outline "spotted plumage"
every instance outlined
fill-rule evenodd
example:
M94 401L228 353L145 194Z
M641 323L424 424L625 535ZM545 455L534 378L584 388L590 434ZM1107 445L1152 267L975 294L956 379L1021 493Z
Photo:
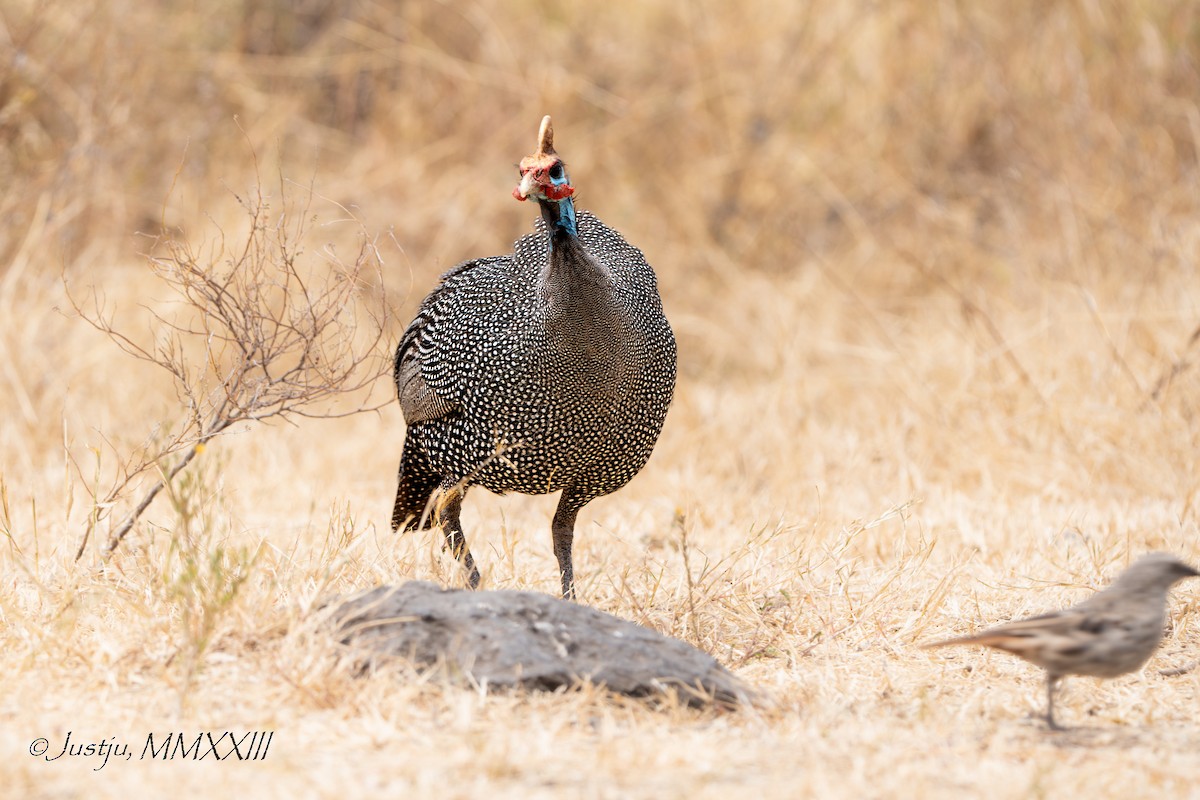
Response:
M619 489L644 466L659 435L675 385L676 353L672 330L664 317L653 271L640 251L589 213L574 211L573 187L553 149L548 117L539 135L539 152L522 162L522 181L515 196L536 198L542 213L535 232L516 241L512 255L468 261L448 271L423 303L396 350L395 377L407 429L392 527L410 529L440 521L451 549L468 570L473 587L480 579L462 533L459 511L468 486L479 485L498 493L511 491L534 494L563 491L551 528L565 596L574 596L571 548L576 514L588 501Z

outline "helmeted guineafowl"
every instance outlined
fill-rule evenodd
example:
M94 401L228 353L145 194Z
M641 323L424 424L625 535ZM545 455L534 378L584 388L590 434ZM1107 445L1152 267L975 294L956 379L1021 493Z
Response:
M464 262L447 272L422 304L396 350L394 375L407 428L392 519L392 528L410 530L441 523L448 546L468 572L471 587L480 581L459 520L462 501L471 484L499 493L510 491L533 494L563 491L552 522L553 547L560 568L563 597L574 597L572 542L577 513L588 501L621 488L645 465L659 434L674 390L677 348L658 295L655 273L638 250L589 213L574 211L574 188L554 147L549 116L542 121L537 152L521 161L517 200L536 199L542 213L535 232L516 241L513 254Z

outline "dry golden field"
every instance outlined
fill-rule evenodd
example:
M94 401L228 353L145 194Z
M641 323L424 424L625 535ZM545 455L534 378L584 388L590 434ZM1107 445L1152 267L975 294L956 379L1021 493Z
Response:
M919 650L919 643L1083 599L1144 551L1161 548L1200 563L1200 8L1188 0L957 2L504 2L2 0L0 29L0 797L191 797L207 791L294 797L1200 797L1200 580L1172 594L1170 636L1144 671L1110 681L1067 679L1058 711L1069 732L1046 731L1041 670L983 649ZM431 532L394 536L387 525L404 426L385 370L397 336L440 272L466 258L504 253L536 215L509 195L543 114L551 113L580 201L647 253L680 345L680 384L655 456L632 484L581 513L575 560L581 601L698 645L764 694L762 707L731 714L617 700L595 690L541 696L473 691L388 673L357 679L305 619L322 596L415 577L459 585L463 577ZM286 237L303 274L320 283L369 245L356 291L335 316L364 387L305 408L316 415L238 422L210 440L106 558L103 547L158 475L189 451L187 398L162 368L131 356L77 311L97 308L135 347L168 347L170 324L193 325L195 309L173 292L158 232L227 270L217 248L240 253L261 192L260 235ZM548 530L554 499L474 491L464 521L487 588L558 589ZM141 760L148 734L275 731L266 759ZM39 737L55 753L70 741L128 745L132 758L30 756ZM201 383L214 362L202 336L179 337ZM123 484L126 472L183 432L182 449Z

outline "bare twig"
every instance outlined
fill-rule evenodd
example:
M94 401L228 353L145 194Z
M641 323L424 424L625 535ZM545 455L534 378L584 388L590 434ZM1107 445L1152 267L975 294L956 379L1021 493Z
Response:
M978 323L991 339L1018 378L1049 416L1070 453L1082 464L1086 462L1072 435L1066 428L1060 416L1041 390L989 314L941 271L911 252L898 247L892 247L895 254L926 277L935 281L955 297L967 319Z
M75 556L81 558L93 531L153 469L163 477L152 484L110 534L102 553L109 557L168 482L187 466L207 443L237 423L301 417L338 417L377 409L363 401L346 411L337 411L328 404L340 396L362 392L391 367L380 351L388 313L380 278L381 256L352 214L338 206L358 228L359 249L353 261L343 262L330 244L319 250L317 259L306 259L304 246L313 217L314 192L308 186L298 203L287 195L289 184L283 182L282 210L275 215L259 185L248 198L236 197L250 219L244 238L227 241L224 231L201 253L185 239L160 234L146 258L153 272L180 301L172 314L148 309L157 337L153 345L143 345L119 328L94 291L86 306L71 296L76 311L130 356L162 368L171 376L180 404L178 419L155 426L159 432L120 465L108 491L92 486L96 506ZM378 290L379 295L369 302L364 289Z
M1158 674L1165 677L1173 677L1183 675L1188 673L1200 666L1200 660L1194 660L1180 667L1158 670Z
M1161 373L1150 393L1150 399L1157 401L1165 390L1177 376L1189 368L1193 364L1186 357L1200 339L1200 325L1191 334L1183 349L1183 354Z

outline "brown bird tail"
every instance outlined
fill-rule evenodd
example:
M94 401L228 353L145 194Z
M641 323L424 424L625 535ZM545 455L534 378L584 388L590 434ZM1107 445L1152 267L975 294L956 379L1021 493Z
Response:
M920 645L923 650L951 645L959 645L976 644L1009 649L1027 637L1008 633L982 632L982 633L936 641Z

